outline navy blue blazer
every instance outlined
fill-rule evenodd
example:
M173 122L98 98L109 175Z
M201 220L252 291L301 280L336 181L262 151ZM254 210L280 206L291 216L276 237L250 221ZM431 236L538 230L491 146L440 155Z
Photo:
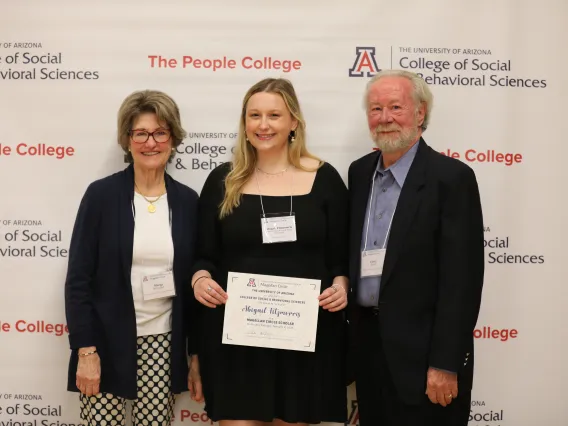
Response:
M378 316L382 345L392 378L401 400L408 404L419 404L424 398L427 368L433 367L458 373L460 392L472 390L474 359L474 342L473 333L480 309L484 274L484 244L482 208L477 181L473 169L460 161L435 152L421 137L417 152L399 197L387 244L379 295ZM362 311L357 302L361 262L361 242L372 179L381 153L375 151L351 163L348 175L350 198L350 303L348 309L354 354L365 337L358 334L358 325ZM351 364L356 367L358 360L354 359Z
M124 170L90 184L80 204L74 227L70 246L68 268L65 286L65 305L71 351L68 375L68 390L78 392L76 385L77 351L80 347L96 346L101 360L101 392L107 392L129 399L135 399L137 392L137 330L131 284L131 274L134 228L133 204L134 190L134 171L131 165ZM186 328L194 297L187 297L190 284L196 233L197 202L198 197L195 191L173 179L166 172L165 181L171 217L171 227L174 249L173 272L177 297L173 298L172 321L172 389L176 394L187 390L187 353L191 348L187 348L188 334Z

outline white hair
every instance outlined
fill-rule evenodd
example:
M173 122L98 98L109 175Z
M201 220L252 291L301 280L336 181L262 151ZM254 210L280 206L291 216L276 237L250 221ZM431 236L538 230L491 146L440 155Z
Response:
M402 77L407 79L412 83L413 89L412 96L415 102L417 111L421 104L425 104L425 113L424 120L421 127L423 131L427 128L430 118L433 105L433 96L427 84L418 74L404 70L394 70L382 70L372 77L367 84L364 101L365 103L365 108L368 108L368 97L371 86L383 77Z

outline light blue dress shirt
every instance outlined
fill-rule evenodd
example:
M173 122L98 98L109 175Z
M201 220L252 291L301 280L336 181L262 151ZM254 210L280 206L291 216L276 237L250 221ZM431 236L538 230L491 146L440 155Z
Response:
M366 211L361 244L361 250L372 250L386 248L390 227L401 191L408 173L416 154L419 144L415 143L395 164L385 169L383 165L382 154L379 160L373 178L373 189L370 193ZM359 282L357 300L360 305L367 307L378 306L381 276L361 278Z

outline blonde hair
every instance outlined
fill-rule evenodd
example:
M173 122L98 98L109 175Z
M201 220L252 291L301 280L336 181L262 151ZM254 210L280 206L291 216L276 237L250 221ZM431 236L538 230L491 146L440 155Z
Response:
M129 150L130 142L130 132L135 121L141 114L148 113L154 113L157 117L158 123L166 123L171 133L172 144L172 148L177 148L187 135L181 124L180 112L178 106L172 98L163 92L152 90L136 91L129 95L123 102L118 113L118 143L122 148L125 153L124 157L124 161L128 163L133 163L133 157ZM170 162L176 153L175 149L173 149L169 159Z
M412 96L415 102L417 112L423 102L425 105L425 113L424 120L421 126L422 130L425 131L429 123L433 106L433 95L429 88L428 84L418 74L404 70L398 70L382 70L375 75L368 81L365 94L365 108L368 109L368 97L371 86L383 77L401 77L405 78L411 82L413 87Z
M298 123L293 141L289 138L288 153L288 161L296 168L306 171L314 171L303 166L300 161L301 157L308 157L319 161L318 169L322 163L320 159L309 153L306 147L306 135L305 130L306 126L293 85L289 80L283 79L268 78L257 83L250 88L243 99L238 136L230 171L225 178L225 191L223 200L220 205L220 219L232 213L233 209L239 206L243 187L255 171L256 159L256 150L246 138L246 112L248 101L254 94L263 92L279 94L283 99L290 114Z

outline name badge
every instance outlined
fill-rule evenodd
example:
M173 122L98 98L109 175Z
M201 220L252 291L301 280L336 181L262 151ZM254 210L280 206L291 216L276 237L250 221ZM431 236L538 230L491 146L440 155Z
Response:
M381 276L386 253L386 249L376 249L374 250L370 250L362 251L361 262L361 277L374 277Z
M283 216L261 217L261 223L263 243L267 244L285 242L292 242L297 241L295 217L294 215L287 215Z
M171 271L166 273L151 275L147 275L142 278L143 295L144 301L172 297L176 296L175 286L174 283L173 274Z

